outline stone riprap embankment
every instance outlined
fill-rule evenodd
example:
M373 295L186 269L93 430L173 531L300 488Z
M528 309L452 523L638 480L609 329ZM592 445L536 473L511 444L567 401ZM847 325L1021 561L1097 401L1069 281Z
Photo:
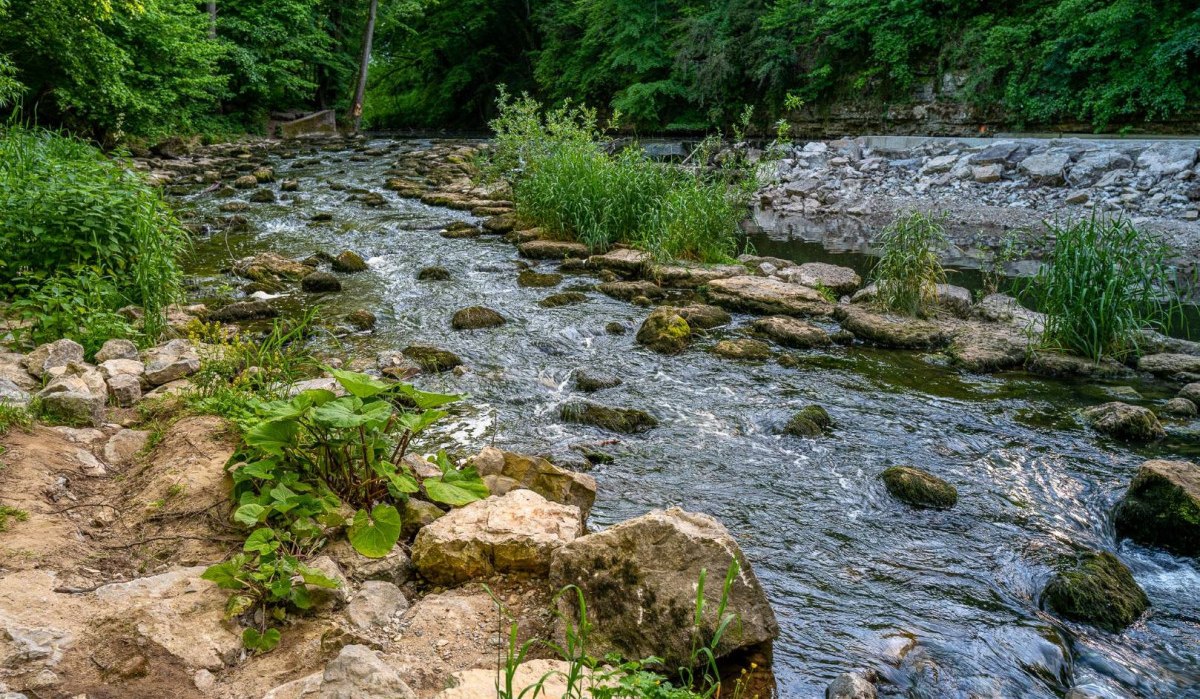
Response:
M889 221L898 212L909 209L947 213L948 231L957 244L995 245L997 240L976 237L981 226L998 239L1004 229L1027 228L1037 232L1043 220L1087 216L1094 210L1128 217L1139 227L1161 235L1185 257L1200 253L1200 140L978 139L939 139L866 137L795 145L776 166L776 180L759 191L758 219L767 229L785 226L788 219L857 217L873 225Z

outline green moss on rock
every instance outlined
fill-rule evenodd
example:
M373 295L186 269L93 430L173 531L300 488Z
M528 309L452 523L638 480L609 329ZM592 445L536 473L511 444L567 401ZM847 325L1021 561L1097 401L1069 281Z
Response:
M668 307L662 307L653 311L643 323L636 336L637 342L657 352L665 354L676 354L683 351L688 345L691 339L691 329L687 321L677 313L675 309Z
M827 428L832 427L833 422L827 411L822 407L816 404L807 406L796 413L789 421L784 429L786 434L803 437L812 437L821 436Z
M657 426L658 422L654 417L643 411L635 409L610 407L583 401L563 404L560 409L560 418L566 422L591 425L614 432L625 433L636 433L645 431Z
M1183 555L1200 557L1200 466L1189 462L1152 460L1143 464L1131 483L1126 494L1114 512L1114 522L1117 533L1147 545L1163 547Z
M1097 431L1121 440L1136 442L1149 442L1165 437L1165 431L1154 413L1149 409L1117 401L1113 401L1085 409L1082 414L1085 421Z
M1046 586L1042 598L1045 606L1066 618L1090 624L1114 633L1119 632L1137 620L1149 607L1149 601L1127 567L1111 553L1089 551L1079 555L1075 561L1059 570Z
M461 359L455 354L447 350L425 345L411 345L403 350L402 354L420 365L424 370L434 372L448 371L462 364Z
M899 500L916 507L944 509L952 507L957 503L958 496L956 488L947 482L923 470L908 466L895 466L887 469L880 475L890 494Z
M557 286L563 279L563 275L555 273L541 273L531 269L525 269L520 272L518 276L518 286L526 288L545 288Z
M458 330L492 328L506 324L506 319L498 312L492 309L481 306L472 306L456 311L451 320L452 329Z

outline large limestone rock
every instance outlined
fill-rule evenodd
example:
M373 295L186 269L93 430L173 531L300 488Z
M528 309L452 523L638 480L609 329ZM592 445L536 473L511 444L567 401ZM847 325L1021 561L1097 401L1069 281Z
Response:
M1138 362L1138 369L1158 375L1168 377L1178 375L1200 376L1200 356L1176 353L1161 353L1148 355L1141 357Z
M298 281L312 272L313 268L302 263L284 257L276 253L270 252L263 252L250 257L243 258L235 262L233 266L233 272L239 276L256 281L271 281L283 279L294 281Z
M829 333L823 329L812 324L789 316L772 316L756 320L752 326L754 330L770 338L779 344L786 347L802 349L828 346L832 341Z
M1165 437L1165 431L1154 413L1149 409L1117 401L1086 408L1082 413L1084 420L1097 431L1122 440L1137 442L1149 442Z
M851 332L857 337L877 345L885 347L905 349L925 349L943 345L947 339L947 334L943 327L936 323L909 317L876 313L854 305L838 305L834 315L841 323L843 328Z
M540 240L534 240L518 245L518 252L524 257L532 259L547 259L588 258L589 250L587 246L581 243L566 241Z
M745 268L740 265L713 265L709 266L678 264L671 265L658 265L653 267L649 276L665 287L682 288L697 288L708 284L717 279L745 275Z
M53 342L41 345L27 355L24 360L24 365L28 372L38 379L42 378L51 368L64 367L71 363L82 363L84 359L84 350L82 346L70 339L62 339Z
M862 284L862 278L856 271L850 268L821 262L808 262L795 267L786 268L778 271L775 276L789 282L815 288L824 287L839 296L855 292Z
M77 425L87 424L98 427L104 424L105 396L82 391L70 390L49 394L41 398L41 404L43 413L54 420L60 422Z
M809 316L828 315L833 312L833 305L815 289L800 284L790 283L774 278L744 275L711 281L707 292L712 302L730 309L758 313Z
M12 381L6 378L0 377L0 405L8 405L20 407L28 406L32 399L31 394Z
M701 570L706 571L704 594L706 602L699 634L701 642L709 642L721 620L716 616L726 572L737 561L726 610L738 619L729 625L716 648L717 657L772 641L780 633L777 621L764 592L748 562L725 527L712 517L675 508L664 511L657 510L597 533L577 539L556 551L550 571L550 587L557 590L567 585L578 585L586 601L593 626L589 651L600 657L613 651L627 658L662 657L669 668L687 663L694 643L692 624ZM577 621L574 594L560 597L561 613Z
M632 281L614 281L601 284L598 288L602 293L613 298L626 301L633 301L641 296L650 299L657 299L665 296L666 292L654 282L646 280L634 280Z
M488 484L492 495L501 495L519 488L532 490L550 501L577 507L585 521L596 498L596 481L592 476L567 470L557 466L546 459L500 450L493 447L487 447L471 459L471 463Z
M640 327L636 337L638 343L662 354L676 354L686 349L691 339L691 327L675 308L663 306L652 311Z
M125 339L110 339L104 343L100 350L95 354L95 360L98 364L102 364L110 360L134 360L138 359L138 350L136 345L132 341Z
M38 393L39 397L45 397L54 393L67 392L77 392L103 396L107 394L107 387L103 373L89 364L73 362L64 367L55 367L47 373L47 377L51 377L46 386Z
M596 269L607 269L625 275L637 275L643 272L653 260L653 256L647 252L629 248L622 248L613 250L601 255L594 255L587 259L589 266Z
M1117 634L1131 624L1149 607L1149 601L1127 567L1111 553L1087 551L1078 555L1075 561L1063 566L1049 582L1043 593L1043 600L1046 606L1066 618L1090 624Z
M1161 141L1155 143L1140 154L1137 159L1137 165L1155 177L1173 176L1191 167L1196 160L1197 150L1194 146L1186 142Z
M500 573L544 574L549 569L552 552L583 534L579 507L552 503L531 490L520 489L501 496L492 496L449 513L421 529L412 547L412 559L418 571L427 579L437 584L454 585Z
M1032 155L1021 161L1018 168L1037 183L1047 185L1059 185L1064 183L1065 172L1071 161L1070 155L1062 151L1048 151L1043 153Z
M969 371L979 372L1000 371L1017 368L1024 364L1030 349L1030 337L1022 331L1010 325L972 322L967 324L954 335L946 351L947 354L955 364Z
M144 379L152 386L159 386L188 376L198 371L200 367L200 357L191 344L185 340L177 339L147 351L143 357L145 365Z
M377 652L364 645L348 645L343 647L337 656L327 664L324 670L277 687L264 695L262 699L416 699L416 695L401 678L398 672L381 658Z
M723 309L715 306L697 303L693 303L686 306L676 307L675 312L686 321L692 330L707 330L726 325L732 322L732 316Z
M1114 523L1118 534L1148 545L1163 547L1187 556L1200 556L1200 465L1183 461L1152 460L1142 464L1114 513Z
M25 369L25 358L22 354L4 352L0 352L0 380L7 380L20 389L27 392L35 389L40 386L39 381Z

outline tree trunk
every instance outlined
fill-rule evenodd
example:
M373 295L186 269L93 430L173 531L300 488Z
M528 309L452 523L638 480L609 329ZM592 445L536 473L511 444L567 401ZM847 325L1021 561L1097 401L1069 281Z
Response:
M368 19L363 37L363 47L357 84L351 108L351 114L354 132L358 133L361 123L371 50L378 5L378 0L370 0Z
M207 9L210 19L209 34L209 38L216 38L217 34L217 7L216 0L207 0Z

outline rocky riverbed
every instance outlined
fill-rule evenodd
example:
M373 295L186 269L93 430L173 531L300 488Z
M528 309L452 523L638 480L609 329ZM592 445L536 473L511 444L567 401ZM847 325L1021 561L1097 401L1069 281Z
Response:
M183 422L118 481L85 478L84 467L33 449L75 454L47 427L5 438L20 469L0 476L64 543L7 539L29 563L6 563L6 609L37 610L44 600L83 594L83 612L38 627L28 610L11 628L58 629L75 639L96 621L151 618L110 637L139 649L153 673L109 671L93 645L77 643L15 661L22 689L76 675L55 657L86 658L87 682L171 682L207 696L305 696L338 691L358 673L430 697L454 674L489 667L496 651L494 607L476 581L483 576L533 635L548 633L548 591L596 558L596 544L643 551L663 586L638 573L612 582L612 565L595 566L591 591L612 612L632 611L629 588L678 603L698 566L720 571L740 545L750 576L739 604L753 645L773 636L777 696L1016 696L1171 696L1200 682L1195 590L1200 581L1187 522L1200 450L1194 407L1200 355L1194 343L1153 335L1140 365L1094 364L1029 346L1040 316L999 294L979 300L953 285L940 289L940 313L920 322L873 309L868 281L844 265L755 256L714 268L658 263L630 249L598 256L520 225L502 191L475 182L468 143L334 141L230 146L148 164L171 187L197 236L192 305L178 313L250 323L315 307L323 332L313 339L314 352L348 355L353 367L472 396L434 438L486 466L501 497L435 520L380 580L330 551L355 597L306 621L293 646L248 662L234 655L183 657L171 648L233 648L205 640L171 641L174 604L209 613L181 565L201 565L223 551L221 518L183 519L198 530L168 531L177 514L219 504L216 480L183 484L197 498L167 498L183 474L212 479L217 470L188 460L181 468L167 445L220 463L231 449L218 424ZM46 348L31 363L75 393L113 392L88 376L105 371ZM121 516L102 533L43 495L51 483ZM678 623L642 628L647 644L622 649L633 655L679 648ZM514 533L487 524L512 518L527 524L528 556L496 556L497 543ZM95 539L125 553L127 545L155 562L147 568L93 561ZM176 343L139 357L138 387L152 388L146 369L170 352L188 368L189 349ZM122 417L109 412L88 450L103 466ZM26 355L6 363L28 392L43 391ZM108 591L87 589L118 573L136 581ZM70 490L73 484L121 489L92 499ZM182 533L190 537L146 549L149 538ZM57 592L55 580L50 570L79 577ZM682 558L692 566L664 571L660 562ZM133 476L142 472L157 486L145 492ZM133 503L163 501L161 516Z

